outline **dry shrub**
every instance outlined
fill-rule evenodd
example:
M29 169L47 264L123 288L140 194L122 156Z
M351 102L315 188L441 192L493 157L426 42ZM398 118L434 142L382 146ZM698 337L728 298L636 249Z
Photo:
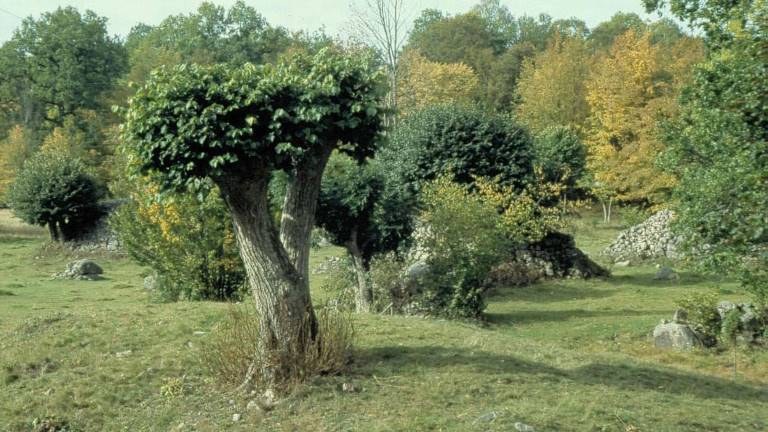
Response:
M297 342L281 348L262 343L261 320L253 305L231 307L228 319L217 326L203 352L204 361L218 380L224 385L239 386L250 380L250 385L261 390L271 389L280 393L287 393L300 384L308 381L317 376L338 374L343 372L350 361L355 336L351 318L348 313L327 307L316 311L318 336L306 343ZM301 326L309 328L306 321Z

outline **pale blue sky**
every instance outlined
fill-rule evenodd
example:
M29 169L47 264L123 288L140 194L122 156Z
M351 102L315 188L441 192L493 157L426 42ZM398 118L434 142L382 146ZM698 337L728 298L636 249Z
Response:
M186 13L195 9L201 1L193 0L0 0L0 43L8 40L21 21L18 17L35 16L58 7L72 5L82 10L89 9L109 18L109 31L114 34L125 35L135 23L157 24L165 17L172 14ZM246 3L254 7L267 18L270 23L287 27L293 30L313 30L325 26L328 32L333 35L343 32L348 21L350 0L246 0ZM640 0L502 0L515 15L537 15L545 12L556 18L564 18L575 16L582 19L592 26L609 18L618 11L635 12L646 18ZM416 16L421 9L432 7L452 13L465 12L475 4L477 0L406 0ZM214 3L227 6L232 4L237 0L214 0Z

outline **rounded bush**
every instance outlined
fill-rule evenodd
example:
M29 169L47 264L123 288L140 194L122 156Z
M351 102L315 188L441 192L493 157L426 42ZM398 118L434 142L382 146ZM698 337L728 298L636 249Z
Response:
M39 152L25 163L10 188L8 196L9 204L16 216L28 223L43 226L48 225L52 240L74 240L83 229L97 220L102 215L97 203L104 195L103 189L99 187L80 160L65 155L48 152Z
M424 108L407 116L398 124L391 141L383 156L392 171L417 190L421 184L434 179L445 173L450 173L454 181L464 184L472 184L475 176L495 178L502 184L520 188L529 181L533 174L532 159L532 140L528 132L512 118L504 115L487 113L476 108L453 105L441 105Z

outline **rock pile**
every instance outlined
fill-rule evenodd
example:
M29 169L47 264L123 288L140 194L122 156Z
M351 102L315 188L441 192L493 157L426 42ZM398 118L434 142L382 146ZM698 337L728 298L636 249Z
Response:
M722 301L717 305L717 310L721 323L724 323L727 316L735 311L738 315L739 319L736 337L736 342L749 345L757 343L764 337L766 329L765 326L768 321L768 316L762 316L758 309L752 304L741 303L737 304L727 301Z
M663 258L676 259L680 258L679 248L682 240L671 231L670 224L674 216L670 210L664 210L655 214L645 221L620 233L616 239L602 254L610 258L613 263L627 261Z
M654 345L658 348L667 348L679 350L689 350L696 347L712 347L717 345L719 339L714 335L709 334L700 325L689 321L687 311L678 308L672 320L662 320L660 324L656 326L653 332ZM718 331L721 336L726 332L725 325L726 317L734 313L738 313L738 322L735 337L737 344L748 345L758 344L764 341L768 319L768 314L760 312L758 308L750 304L737 304L726 301L717 304L715 318Z
M74 239L67 242L67 246L74 251L83 252L99 251L118 252L121 248L120 240L116 232L110 228L108 221L109 216L117 210L127 200L112 200L99 203L99 209L102 216L91 225L87 227Z
M81 259L68 264L67 268L64 272L54 275L54 278L63 279L86 280L96 280L100 278L103 273L103 269L97 264L91 260L87 259Z
M529 278L535 280L549 278L581 278L585 279L597 277L605 277L610 276L610 272L593 261L576 246L573 237L567 234L554 232L549 234L539 242L533 243L518 251L515 255L514 261L520 264L526 269Z

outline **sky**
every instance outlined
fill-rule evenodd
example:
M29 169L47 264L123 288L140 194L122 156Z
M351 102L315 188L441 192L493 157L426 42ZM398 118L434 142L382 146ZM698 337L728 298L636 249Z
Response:
M42 13L53 10L61 6L73 6L81 10L89 9L109 19L108 26L110 33L125 36L134 25L141 22L154 25L167 16L193 11L203 1L189 0L0 0L0 43L8 40L21 22L22 17L33 16L37 17ZM257 9L271 24L284 26L292 30L315 30L324 26L330 35L343 34L348 27L350 2L364 0L244 0L247 4ZM645 14L640 0L501 0L515 16L547 13L556 19L575 16L583 20L591 27L610 18L616 11L634 12L645 18L653 18ZM424 8L436 8L452 14L466 12L479 0L405 0L414 17ZM213 2L228 7L237 0L213 0Z

